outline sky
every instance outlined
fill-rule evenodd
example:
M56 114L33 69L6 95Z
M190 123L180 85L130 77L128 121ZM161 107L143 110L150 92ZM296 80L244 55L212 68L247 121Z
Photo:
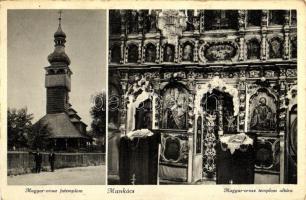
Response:
M53 35L58 27L59 10L8 10L8 44L7 48L8 52L7 68L8 86L7 84L8 107L18 109L27 107L29 113L33 113L34 117L32 122L34 123L46 114L46 91L44 83L45 79L45 67L50 65L47 60L47 56L54 51L54 39ZM71 91L69 94L70 102L84 122L90 127L91 119L89 111L92 105L92 95L104 90L106 86L106 30L106 14L105 10L62 10L62 29L66 34L66 53L69 57L71 61L70 68L73 73L71 77Z

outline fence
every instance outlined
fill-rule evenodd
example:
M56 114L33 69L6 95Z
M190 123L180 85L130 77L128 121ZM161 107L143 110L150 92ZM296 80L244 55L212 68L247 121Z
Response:
M101 165L105 164L105 153L56 153L55 169L61 168L76 167L92 166ZM35 164L33 155L29 154L29 152L17 151L9 151L7 154L7 171L8 175L15 175L29 173L34 171ZM46 171L50 170L50 166L48 158L48 153L42 153L42 171Z

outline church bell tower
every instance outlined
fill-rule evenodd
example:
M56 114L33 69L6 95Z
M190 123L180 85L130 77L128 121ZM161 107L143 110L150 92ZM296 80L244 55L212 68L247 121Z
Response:
M70 63L70 59L65 52L66 34L62 31L61 24L61 14L60 12L59 21L59 25L57 30L54 34L54 38L55 46L53 53L48 56L48 60L51 66L46 67L45 83L47 99L47 104L46 108L47 114L51 114L58 113L67 112L69 105L69 93L71 89L71 77L72 73L69 67Z

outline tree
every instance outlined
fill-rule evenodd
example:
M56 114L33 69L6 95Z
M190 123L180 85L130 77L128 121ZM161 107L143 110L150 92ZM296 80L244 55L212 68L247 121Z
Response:
M33 114L28 114L27 112L27 108L22 108L18 110L16 109L12 109L8 108L7 115L7 120L8 140L8 147L9 149L18 148L25 148L29 147L29 136L33 133L31 120L33 119Z
M33 133L34 133L30 139L30 146L34 149L40 148L41 149L48 149L51 147L51 143L49 138L51 134L49 129L47 125L44 126L36 125L34 126L33 127Z
M94 104L91 109L90 112L92 118L91 129L93 136L98 139L97 141L99 146L104 146L106 127L106 105L105 107L106 101L106 95L104 91L102 91L94 96L93 100Z

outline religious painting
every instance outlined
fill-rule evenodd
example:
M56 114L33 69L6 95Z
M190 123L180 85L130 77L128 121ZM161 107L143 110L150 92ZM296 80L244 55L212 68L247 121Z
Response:
M284 23L285 17L285 11L283 10L270 10L269 13L269 25L282 25Z
M194 15L194 10L187 10L187 22L186 31L193 31L194 29L193 21Z
M118 10L112 10L114 11L110 12L110 22L112 25L113 26L109 26L109 32L112 34L120 34L121 32L121 18L120 11Z
M137 33L138 31L138 16L139 18L138 14L139 15L137 11L135 10L129 10L128 13L128 31L130 34Z
M166 129L187 129L187 120L188 98L188 91L181 85L178 86L173 83L174 84L169 84L164 90L162 97L163 101L163 112L162 123L162 127Z
M250 100L249 127L250 130L265 131L275 131L276 129L276 105L275 98L267 92L267 90L263 88L262 88L258 90L256 94L252 96Z
M144 28L146 32L156 32L157 28L157 14L155 10L152 10L148 11L144 11Z
M137 63L138 59L138 46L134 45L136 44L131 44L128 48L128 62L131 63Z
M174 45L167 44L166 46L165 44L164 53L164 62L174 62L175 50L175 49Z
M247 58L250 59L260 59L260 43L255 39L251 39L247 44Z
M262 11L260 10L248 10L247 13L247 26L260 26L261 24L261 20L257 20L260 19L261 19Z
M204 17L205 21L206 30L210 30L227 29L236 29L238 26L238 12L234 10L206 10L204 14L206 16Z
M111 50L111 62L114 63L120 63L121 57L121 49L120 45L114 45Z
M282 42L281 39L277 38L273 38L273 40L272 38L269 44L269 54L270 58L282 58L283 48Z
M145 54L145 62L155 62L156 60L156 48L153 44L149 43L150 44L146 45Z
M138 105L138 108L136 108L135 121L135 130L142 129L152 129L152 101L149 99L148 99Z
M193 61L193 47L190 43L186 43L184 46L183 51L183 61Z

